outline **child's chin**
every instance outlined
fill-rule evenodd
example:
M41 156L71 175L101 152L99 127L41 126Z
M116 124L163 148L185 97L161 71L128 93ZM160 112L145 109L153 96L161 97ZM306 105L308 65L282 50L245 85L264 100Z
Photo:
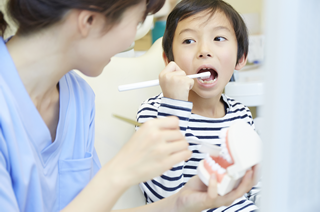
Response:
M221 96L222 90L221 91L214 89L216 90L198 90L198 89L193 91L200 97L204 99L210 99L214 98L219 97Z

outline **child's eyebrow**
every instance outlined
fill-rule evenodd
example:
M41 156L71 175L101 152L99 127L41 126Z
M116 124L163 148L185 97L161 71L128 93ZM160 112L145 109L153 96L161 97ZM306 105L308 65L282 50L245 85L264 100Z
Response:
M231 32L231 31L228 27L224 26L217 26L212 29L213 31L224 30ZM187 32L191 32L195 33L196 31L196 30L188 28L181 30L179 34L180 35L183 33Z
M190 31L191 32L195 32L197 31L192 29L188 28L187 29L183 29L179 34L180 35L183 33Z
M214 31L222 30L226 30L230 32L232 31L227 27L223 26L216 26L218 27L214 27L213 30Z

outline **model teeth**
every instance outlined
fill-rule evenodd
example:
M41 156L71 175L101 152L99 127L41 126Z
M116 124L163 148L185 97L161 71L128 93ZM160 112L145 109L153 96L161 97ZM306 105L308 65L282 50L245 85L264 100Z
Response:
M232 162L233 164L233 162L230 155L226 145L226 135L228 131L228 130L229 129L225 128L221 130L220 134L219 138L220 136L221 144L221 150L219 156L220 154L220 157L224 158L227 162L231 164Z
M217 171L219 175L220 174L224 174L226 171L227 170L223 168L210 157L209 154L206 154L205 159L208 163L213 171Z

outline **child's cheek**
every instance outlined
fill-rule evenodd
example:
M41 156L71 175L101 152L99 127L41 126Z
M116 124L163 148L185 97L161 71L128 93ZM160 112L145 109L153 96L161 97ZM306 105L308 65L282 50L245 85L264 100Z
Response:
M192 56L185 51L181 52L177 52L174 56L176 64L184 71L185 71L187 75L189 74L193 74L191 70L190 70L192 66L192 60L193 62Z
M220 60L222 64L225 69L232 69L232 71L235 67L237 57L237 53L233 50L230 48L226 49L225 49L221 51L220 52Z

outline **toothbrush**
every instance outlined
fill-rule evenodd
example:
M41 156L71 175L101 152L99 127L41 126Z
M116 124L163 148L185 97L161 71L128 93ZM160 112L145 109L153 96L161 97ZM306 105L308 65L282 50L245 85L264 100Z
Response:
M159 80L157 79L158 80L154 80L142 82L131 84L124 85L118 86L118 90L121 91L119 92L124 91L136 89L148 87L155 86L159 85ZM204 72L202 73L190 75L188 75L186 76L192 79L195 78L207 79L206 78L210 77L211 73L209 72Z

